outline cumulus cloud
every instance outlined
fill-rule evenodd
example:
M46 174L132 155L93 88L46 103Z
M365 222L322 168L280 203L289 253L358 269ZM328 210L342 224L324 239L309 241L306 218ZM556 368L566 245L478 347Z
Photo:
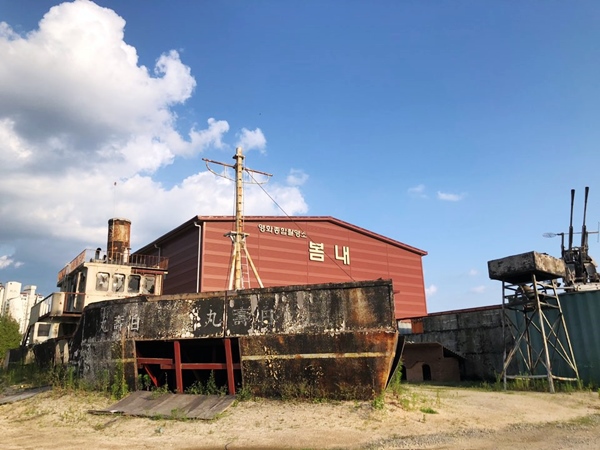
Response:
M15 261L8 255L2 255L4 256L0 256L0 270L6 268L10 266L16 267L20 267L23 263Z
M477 294L483 294L486 290L486 286L482 285L480 285L470 289L471 292Z
M428 287L426 287L425 291L427 296L433 296L438 290L437 286L435 285L431 285Z
M476 276L478 275L478 271L475 269L473 268L469 270L468 275L471 276Z
M439 200L456 202L462 200L465 196L465 194L443 193L445 192L438 191L437 193L437 197Z
M304 184L308 179L308 175L304 171L297 169L290 169L289 173L286 180L288 185L293 186L300 186Z
M259 127L254 130L250 130L243 128L240 132L238 136L238 140L235 147L241 147L245 151L256 149L263 153L265 152L266 146L266 139Z
M408 191L409 195L413 196L414 197L426 198L427 196L425 192L425 186L426 185L422 184L417 185L417 186L409 188Z
M231 214L234 192L231 182L214 176L197 161L199 154L210 149L234 149L227 144L228 122L209 117L205 125L182 131L173 108L184 104L194 93L196 81L189 67L183 63L177 50L164 51L150 68L140 64L136 49L125 41L125 21L113 11L85 0L53 6L43 17L35 30L22 35L14 31L8 23L0 22L0 163L3 172L0 178L0 245L14 245L15 254L0 257L1 266L15 268L21 260L30 263L19 255L40 255L44 250L43 240L49 238L75 243L78 252L86 244L95 247L106 239L106 220L112 216L128 217L133 223L132 244L143 244L197 214ZM288 184L269 183L269 194L290 214L304 213L308 209L296 182L288 180ZM167 187L160 182L160 171L184 158L196 158L197 169L190 169L178 184ZM250 214L279 214L279 209L256 187L247 191L245 213ZM237 133L238 144L246 150L266 150L266 139L261 129L244 129Z

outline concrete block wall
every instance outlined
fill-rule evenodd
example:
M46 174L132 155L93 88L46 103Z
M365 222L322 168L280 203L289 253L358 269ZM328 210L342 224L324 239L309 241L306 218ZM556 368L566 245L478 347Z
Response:
M443 313L438 313L412 320L422 322L423 333L417 333L407 334L405 337L408 342L437 342L466 358L462 375L464 380L489 380L493 381L502 370L505 342L502 329L502 311L501 306L493 307L462 310ZM507 335L506 342L508 348L512 347L512 338Z

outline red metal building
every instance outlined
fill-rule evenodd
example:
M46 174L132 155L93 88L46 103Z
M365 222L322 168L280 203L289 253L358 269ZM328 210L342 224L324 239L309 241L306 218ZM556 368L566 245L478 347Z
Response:
M330 217L295 216L291 217L269 216L249 216L244 218L244 228L247 235L246 244L251 258L265 287L291 285L372 280L381 278L393 280L396 318L420 317L427 314L422 263L422 258L426 252L343 221ZM169 257L169 272L164 282L164 294L221 291L228 289L228 279L232 261L232 241L225 235L235 229L234 217L229 216L197 216L140 249L136 253ZM259 287L258 281L244 259L244 288Z

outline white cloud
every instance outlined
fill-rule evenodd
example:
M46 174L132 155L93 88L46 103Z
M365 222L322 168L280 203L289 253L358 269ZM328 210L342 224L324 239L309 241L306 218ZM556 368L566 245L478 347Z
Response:
M486 286L482 285L480 285L470 289L471 292L477 294L483 294L486 290Z
M425 186L426 185L422 184L417 185L417 186L409 188L408 191L409 195L416 197L424 198L428 198L425 192Z
M265 153L266 143L266 139L263 134L259 127L254 130L250 130L243 128L238 136L238 140L235 147L242 147L243 151L248 151L254 149L258 149L261 153Z
M474 276L478 275L478 271L475 269L473 268L469 270L468 275L470 276Z
M291 169L286 179L287 184L291 186L300 186L304 184L308 179L308 175L301 170L297 169Z
M0 163L3 172L0 178L0 246L13 245L16 249L13 254L1 257L0 264L14 268L23 260L30 268L33 262L20 255L36 255L44 259L44 239L52 238L54 248L58 240L75 245L76 251L87 245L95 247L106 240L106 220L112 216L126 217L132 221L132 245L141 245L197 214L232 214L234 190L231 183L206 171L196 158L197 169L189 170L184 180L167 188L158 179L158 171L183 158L193 158L209 148L232 149L225 142L229 127L227 120L208 119L206 128L195 126L188 131L181 131L173 107L185 103L194 92L196 81L176 51L165 51L151 69L139 64L136 49L124 41L125 21L113 11L85 0L56 5L41 19L38 29L20 36L6 23L0 22ZM297 184L270 184L264 187L288 214L304 213L308 209ZM245 210L246 214L281 214L260 188L247 188ZM250 130L243 128L237 137L245 150L266 149L266 138L260 129ZM60 264L73 255L60 255Z
M2 255L4 256L0 256L0 270L12 266L16 268L20 267L23 263L15 261L8 255Z
M460 194L446 193L439 191L437 193L437 197L439 200L456 202L462 200L465 196L465 194Z
M426 294L428 297L431 296L435 295L437 293L438 289L436 285L431 285L425 289Z

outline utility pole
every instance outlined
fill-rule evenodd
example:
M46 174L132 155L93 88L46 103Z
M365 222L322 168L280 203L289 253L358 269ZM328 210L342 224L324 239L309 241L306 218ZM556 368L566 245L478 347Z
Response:
M241 147L236 147L236 153L233 157L236 161L234 165L227 164L203 158L209 171L224 178L232 180L230 178L218 173L210 168L209 163L217 164L222 166L231 168L235 170L235 230L224 235L231 238L233 246L232 255L232 263L229 276L229 290L238 290L243 289L242 256L245 255L260 287L264 287L257 270L251 258L246 245L246 237L248 236L243 229L243 187L244 183L243 176L244 171L248 173L255 173L269 177L273 176L268 173L250 169L244 167L244 156ZM254 184L262 184L255 181Z

